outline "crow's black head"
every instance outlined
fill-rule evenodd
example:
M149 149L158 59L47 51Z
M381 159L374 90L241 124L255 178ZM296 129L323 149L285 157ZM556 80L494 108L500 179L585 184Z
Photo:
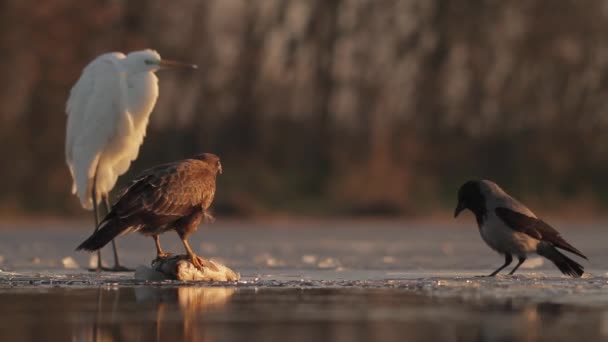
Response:
M485 198L481 190L481 181L468 181L461 186L458 192L458 203L454 213L454 217L457 217L463 210L468 209L472 211L475 215L479 224L486 214Z

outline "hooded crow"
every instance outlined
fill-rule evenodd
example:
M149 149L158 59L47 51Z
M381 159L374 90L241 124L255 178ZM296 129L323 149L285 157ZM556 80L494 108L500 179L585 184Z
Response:
M518 257L519 262L509 274L514 274L530 253L536 253L552 261L563 274L579 278L584 272L584 267L561 253L558 248L573 253L587 260L585 255L562 238L559 232L537 217L532 211L515 199L510 196L495 183L489 180L467 181L458 191L458 204L455 210L454 217L458 216L463 210L468 209L475 215L481 236L488 246L499 253L505 255L505 263L488 276L494 276L506 267L511 264L514 255Z

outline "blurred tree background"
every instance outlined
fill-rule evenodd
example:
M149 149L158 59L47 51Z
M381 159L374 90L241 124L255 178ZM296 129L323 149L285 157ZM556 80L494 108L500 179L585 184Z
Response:
M154 48L164 57L199 64L198 72L159 72L160 94L139 158L119 181L117 190L138 172L150 166L205 151L221 155L225 172L219 179L216 212L237 215L297 214L302 215L420 215L453 207L456 188L468 178L492 178L513 193L544 208L603 208L608 206L608 72L608 2L599 0L511 1L485 0L178 0L172 1L124 0L3 0L0 4L0 73L5 80L0 87L0 148L5 157L0 170L0 212L4 215L85 215L70 192L71 180L64 160L65 104L71 87L86 64L100 53Z

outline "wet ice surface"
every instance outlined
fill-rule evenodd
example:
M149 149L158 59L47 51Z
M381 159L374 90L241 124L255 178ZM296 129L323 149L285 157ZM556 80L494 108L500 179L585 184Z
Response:
M89 266L91 255L72 251L88 234L90 226L49 225L43 228L14 226L0 231L0 304L0 322L16 322L6 335L19 339L55 334L76 340L150 340L176 337L207 340L234 340L253 337L264 340L342 340L519 340L567 340L573 338L608 338L608 284L605 249L608 233L598 225L556 225L569 241L588 255L591 261L583 263L590 272L581 279L562 277L553 265L537 257L527 261L516 276L483 277L501 264L503 259L484 246L475 227L396 223L295 223L258 224L226 223L201 228L192 238L192 244L202 255L221 261L241 274L242 281L225 284L198 284L175 282L148 282L134 279L133 273L90 273L82 268ZM153 239L132 235L118 240L123 263L131 267L147 264L154 256ZM34 317L42 305L57 323L34 330L24 328L42 324ZM171 232L161 237L165 250L182 253L181 244ZM110 250L104 250L104 262L111 263Z

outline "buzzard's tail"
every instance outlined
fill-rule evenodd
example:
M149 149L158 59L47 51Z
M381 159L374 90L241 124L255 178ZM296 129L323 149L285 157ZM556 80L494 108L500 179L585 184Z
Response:
M571 276L576 278L581 277L584 272L583 266L574 261L558 251L555 247L549 244L540 244L538 250L538 254L545 257L553 262L559 269L563 274Z
M76 250L95 251L101 248L118 236L126 233L131 229L132 225L117 218L114 214L110 213L101 223L96 231L87 239L76 248Z

